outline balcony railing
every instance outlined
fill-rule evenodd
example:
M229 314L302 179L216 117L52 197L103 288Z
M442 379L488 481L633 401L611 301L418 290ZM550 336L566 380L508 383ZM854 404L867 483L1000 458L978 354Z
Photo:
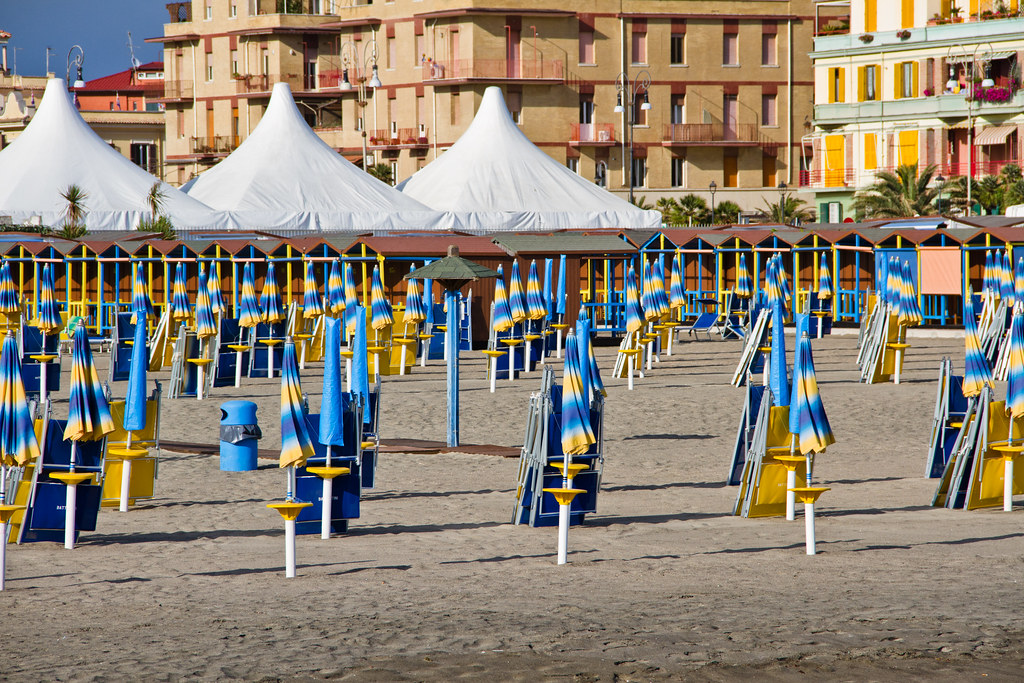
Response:
M192 154L201 155L227 154L234 150L239 144L237 137L231 136L202 136L202 137L190 137L190 150Z
M800 170L799 175L799 186L824 189L831 188L850 188L863 189L873 184L878 172L896 173L894 165L867 170L849 167L833 169ZM973 169L970 175L976 179L989 175L997 175L1008 165L1022 165L1020 160L998 160L994 161L974 161L970 166L965 162L937 164L933 177L942 175L946 180L968 175L969 168Z
M572 123L569 136L570 144L584 145L587 144L614 144L616 141L614 124L592 124Z
M738 124L728 125L720 123L713 123L709 124L669 124L665 126L664 141L694 144L707 144L735 142L752 142L757 143L762 141L757 124Z
M544 80L562 82L565 78L562 60L546 60L542 59L526 60L486 59L439 61L429 62L423 74L424 80Z
M428 134L426 126L411 128L381 129L372 129L367 131L369 144L373 146L419 146L428 144Z
M342 0L255 0L256 14L260 15L277 14L306 15L335 14L335 5L340 5ZM354 2L345 2L346 6L361 4Z
M186 23L192 21L192 2L176 2L167 4L166 7L169 13L169 23Z
M164 83L164 99L191 99L194 95L194 85L192 81L178 80L166 80Z

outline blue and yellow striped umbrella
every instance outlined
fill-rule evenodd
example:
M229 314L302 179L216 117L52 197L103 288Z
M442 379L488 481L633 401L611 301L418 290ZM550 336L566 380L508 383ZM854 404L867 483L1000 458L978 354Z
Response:
M1008 251L1004 251L1001 258L1002 266L1001 264L1000 279L1001 297L1012 305L1014 298L1014 275Z
M393 324L394 320L392 307L384 291L379 265L375 265L372 273L371 290L371 327L375 330L381 330L386 328Z
M8 260L4 261L0 266L0 312L7 313L20 313L20 303L17 289L13 281Z
M650 322L658 319L660 312L655 291L654 276L653 278L654 268L653 264L646 264L646 268L644 273L640 300L644 315L645 321Z
M244 267L239 304L239 326L249 328L254 328L263 320L255 287L254 267L252 262L247 262Z
M964 308L965 350L965 367L962 390L965 397L971 397L979 395L986 384L994 389L992 374L987 360L982 350L978 329L977 320L974 309L973 292L968 289L968 295L965 299Z
M505 286L503 279L503 266L499 265L497 269L497 277L495 283L494 306L492 325L492 329L497 332L504 332L510 329L514 325Z
M634 266L630 265L626 281L625 322L625 328L628 333L633 333L642 329L644 324L644 317L641 308L637 282Z
M1017 262L1014 275L1015 303L1024 303L1024 257L1020 257Z
M190 303L188 299L186 288L185 266L183 262L179 261L176 266L172 292L171 311L171 317L175 322L179 322L188 318L190 313Z
M528 319L533 320L539 320L543 318L547 315L547 308L542 290L537 267L536 260L532 260L528 273L526 293L526 314Z
M1006 412L1012 419L1016 419L1024 415L1024 311L1016 309L1013 316L1010 329L1007 397L1006 402Z
M279 323L285 319L280 290L276 281L274 262L269 262L267 268L265 279L260 295L259 303L262 314L261 321L270 324Z
M353 271L351 263L345 262L343 269L343 275L345 302L344 315L346 334L350 336L354 334L356 325L355 312L357 306L359 306L359 299L357 290L355 285Z
M900 288L901 268L899 261L896 257L890 257L888 261L887 274L886 301L898 311L901 306Z
M331 263L327 286L327 295L326 308L332 316L336 317L344 311L345 307L345 300L344 283L342 278L338 260L334 259Z
M588 349L589 363L589 371L588 375L591 386L594 392L607 396L607 391L600 374L600 370L598 365L593 343L592 342L587 345Z
M778 263L775 257L771 257L766 264L765 291L768 306L774 306L777 302L782 308L784 318L786 309L784 295L778 273Z
M791 413L796 412L796 422L791 419L791 433L797 434L798 452L803 455L822 452L828 446L836 442L821 400L818 388L811 349L811 341L804 333L797 342L796 354L794 366ZM795 425L797 432L792 430Z
M64 434L64 440L81 441L92 441L102 439L104 435L114 430L115 426L109 408L108 402L94 366L85 324L79 325L74 332L69 393L69 415Z
M563 253L559 258L559 271L556 283L554 302L554 309L553 313L558 316L564 316L566 312L566 257Z
M919 325L923 320L922 312L919 307L910 269L910 265L908 261L901 261L899 268L900 275L901 319L899 323L914 326Z
M664 272L664 265L663 254L661 254L652 266L652 292L654 299L654 305L658 312L660 317L668 314L670 309L668 297L666 292Z
M983 294L989 294L998 293L995 284L993 254L991 250L986 250L985 257L985 261L983 273Z
M563 367L562 406L561 404L561 442L562 452L569 455L584 455L596 441L590 417L589 404L585 397L580 368L578 342L574 333L567 336L565 361Z
M779 281L779 285L784 297L784 301L788 304L792 298L792 292L788 281L788 277L781 254L776 254L774 258L776 262L776 273Z
M205 269L200 265L198 284L197 302L195 311L196 315L196 336L201 339L206 339L217 335L217 326L209 292Z
M406 304L403 319L403 323L416 325L425 321L427 316L416 280L410 279L407 282ZM412 267L409 272L413 272L416 268Z
M148 366L147 335L148 317L142 316L135 324L134 336L129 365L129 374L127 384L122 425L126 431L139 431L145 428L147 420L146 378Z
M289 336L284 345L281 378L281 451L279 461L279 467L301 466L305 464L306 460L314 455L312 442L305 416L295 345Z
M222 294L221 285L219 274L219 263L212 261L210 267L206 289L210 299L211 309L215 315L223 315L227 313L227 307Z
M831 279L828 265L827 252L823 252L821 255L819 273L818 291L817 295L819 300L826 300L831 298L833 294Z
M314 265L312 261L307 261L304 280L303 301L303 317L306 319L311 319L315 316L325 314L324 305L315 276Z
M742 298L750 298L753 294L753 284L751 276L746 263L745 254L740 254L735 290L734 291L736 295Z
M39 457L40 451L27 401L22 374L20 355L17 342L12 332L8 332L4 340L0 354L0 464L23 466ZM0 539L5 544L8 539Z
M138 315L141 311L146 317L155 315L155 309L150 296L148 285L144 270L146 266L142 263L138 263L133 267L135 268L132 287L132 316L131 321L134 325L138 320Z
M513 322L517 324L523 322L527 319L525 296L524 290L519 268L518 261L513 260L509 286L509 304Z
M670 308L678 310L686 306L686 296L684 283L682 273L682 258L681 253L677 251L672 262L670 281Z
M43 267L40 286L37 326L43 334L52 334L56 332L62 327L59 307L56 301L52 267L49 263Z

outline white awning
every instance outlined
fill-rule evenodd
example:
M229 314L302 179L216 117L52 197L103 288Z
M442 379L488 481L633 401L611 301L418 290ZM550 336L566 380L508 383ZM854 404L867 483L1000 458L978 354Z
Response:
M1001 52L983 53L979 53L977 56L979 62L989 61L993 61L1001 59L1006 59L1015 55L1015 51L999 51ZM969 63L975 61L975 56L972 52L971 54L966 54L952 55L947 59L947 63L952 64Z
M975 141L975 145L991 145L1004 144L1008 136L1017 129L1015 125L1005 125L1003 126L996 126L984 128L976 134Z

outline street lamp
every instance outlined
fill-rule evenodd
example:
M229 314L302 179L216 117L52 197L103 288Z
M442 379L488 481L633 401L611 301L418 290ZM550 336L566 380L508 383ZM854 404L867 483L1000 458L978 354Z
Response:
M779 222L786 225L786 213L785 211L787 184L783 181L779 183L778 188L780 194L779 213Z
M944 183L947 180L940 174L934 179L938 186L938 193L937 210L939 215L942 216L942 191Z
M70 76L73 65L76 69L76 79L71 86L73 88L82 88L86 85L83 79L84 51L81 46L75 44L70 48L67 59L66 83L70 82ZM76 49L79 52L72 57L72 56Z
M715 193L717 189L716 181L712 180L709 185L709 189L711 197L711 224L715 226Z
M353 91L353 85L348 76L351 68L356 75L357 91L356 105L361 109L362 161L363 169L368 171L367 128L365 109L367 102L366 87L372 88L374 98L377 89L383 86L379 78L377 62L378 54L376 39L371 39L364 47L361 62L358 47L353 41L344 41L338 50L342 58L342 81L339 85L339 89L344 92ZM371 77L367 79L365 74L368 68L371 72ZM345 53L347 47L350 53Z
M631 82L626 72L621 72L616 78L617 101L613 111L620 114L626 112L626 125L629 142L628 199L631 204L634 200L634 187L633 162L634 150L633 146L635 119L635 103L638 97L642 94L641 110L647 111L651 109L648 92L651 82L650 75L647 70L641 70Z

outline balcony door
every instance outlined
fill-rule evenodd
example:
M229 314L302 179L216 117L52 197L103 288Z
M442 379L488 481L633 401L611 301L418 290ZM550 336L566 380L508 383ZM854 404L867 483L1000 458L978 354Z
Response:
M735 140L737 135L738 113L738 96L735 94L725 94L723 97L723 134L725 140Z
M579 106L579 140L586 141L591 141L595 140L593 121L594 111L594 106L593 95L580 95Z
M509 27L506 32L506 78L521 78L521 48L520 44L521 40L521 34L520 30Z
M315 38L307 39L303 44L303 50L304 54L303 61L303 90L317 90L317 73L318 45Z

